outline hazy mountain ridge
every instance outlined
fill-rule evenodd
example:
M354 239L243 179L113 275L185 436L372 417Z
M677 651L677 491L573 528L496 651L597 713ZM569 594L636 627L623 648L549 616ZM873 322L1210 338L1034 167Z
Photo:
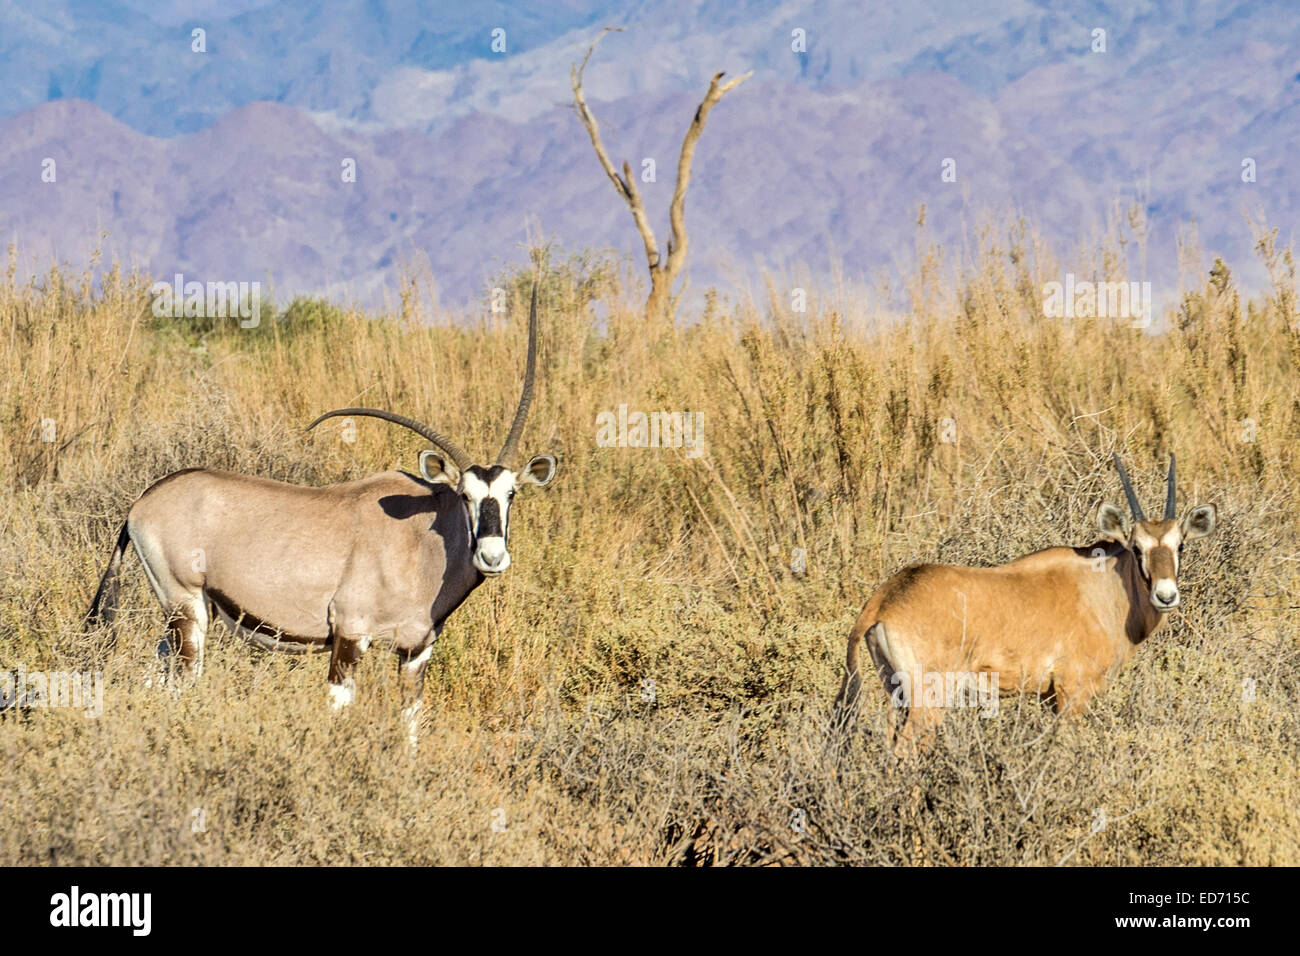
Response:
M1287 238L1300 208L1300 182L1288 164L1300 145L1300 9L1284 5L1085 4L1083 13L1063 13L1027 0L990 12L949 2L868 15L847 3L661 5L649 16L627 5L563 5L547 17L519 15L500 4L438 14L412 1L307 5L305 14L248 2L211 16L208 59L188 51L190 18L134 0L103 5L53 4L40 19L0 4L0 108L21 108L46 83L63 97L0 119L0 236L18 239L29 264L84 257L101 228L110 232L109 251L164 275L273 280L277 291L350 292L366 300L393 283L398 264L428 255L442 298L455 302L479 291L502 259L517 261L527 217L571 247L612 245L639 258L639 238L567 104L568 69L603 22L626 22L629 30L605 39L587 74L588 92L614 160L656 158L659 182L641 185L662 243L679 140L714 68L757 71L716 109L700 145L688 208L693 286L800 262L824 274L840 259L849 277L872 276L911 249L916 210L923 202L935 237L953 243L984 208L1025 211L1041 229L1082 237L1116 194L1143 190L1152 222L1152 277L1173 282L1174 230L1195 219L1205 248L1243 264L1251 254L1242 208L1260 207ZM489 32L497 21L507 30L507 54L491 55ZM1107 53L1088 50L1093 25L1107 28ZM794 27L807 30L808 54L789 51ZM343 158L357 159L357 183L340 182ZM58 182L41 183L41 161L56 158ZM1241 183L1242 158L1258 164L1258 182ZM940 163L955 159L958 182L940 182ZM158 54L158 36L178 44L175 57Z

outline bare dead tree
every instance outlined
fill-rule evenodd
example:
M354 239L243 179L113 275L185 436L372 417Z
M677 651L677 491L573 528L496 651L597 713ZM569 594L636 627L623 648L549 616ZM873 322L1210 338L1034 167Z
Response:
M624 28L605 27L591 44L582 62L571 67L571 84L574 96L573 104L589 135L598 158L606 174L629 207L645 247L651 283L651 288L645 307L647 317L659 317L666 313L671 301L671 289L683 266L688 246L688 238L684 221L685 196L689 184L694 153L709 112L725 94L750 77L752 71L723 83L724 72L716 73L683 139L678 165L676 183L669 211L670 229L666 258L661 254L628 162L624 161L621 175L611 162L600 137L598 124L585 100L582 87L583 72L597 45L606 33L619 32Z

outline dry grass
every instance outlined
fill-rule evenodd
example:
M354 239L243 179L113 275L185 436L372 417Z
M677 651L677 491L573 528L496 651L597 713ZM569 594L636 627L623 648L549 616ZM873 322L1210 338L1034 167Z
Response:
M130 557L117 642L80 624L125 508L150 482L180 467L214 466L313 484L415 463L417 439L380 423L360 423L356 444L300 429L323 409L362 402L421 416L483 456L495 452L517 394L524 313L428 326L408 294L402 315L385 319L304 304L257 329L149 318L144 280L111 272L98 290L63 271L0 292L0 668L105 670L104 715L33 709L0 718L0 862L73 864L420 863L655 863L1300 864L1300 628L1296 622L1300 347L1293 264L1263 236L1274 288L1244 303L1221 267L1165 317L1169 331L1150 336L1121 321L1044 319L1038 290L1067 269L1016 230L996 241L986 235L960 275L929 249L896 317L843 291L813 296L804 314L775 283L762 311L713 298L697 323L649 326L617 265L596 257L552 264L546 289L541 384L523 450L562 456L557 483L516 503L512 571L484 586L453 616L432 660L425 692L429 731L413 756L400 733L394 661L375 651L361 665L359 703L337 718L325 708L325 660L271 657L216 634L203 678L180 694L147 685L162 619ZM887 775L888 716L882 694L847 753L827 753L824 729L851 621L874 586L909 559L990 564L1051 543L1090 544L1097 502L1121 498L1107 456L1122 450L1147 501L1158 500L1162 456L1177 450L1185 502L1217 502L1221 532L1188 550L1182 611L1080 721L1062 723L1033 702L1008 702L997 720L954 714L930 758ZM703 411L708 456L692 461L678 451L595 447L595 415L618 406ZM1077 275L1120 276L1124 257L1106 249L1069 266ZM520 303L528 279L511 276L511 300ZM801 547L808 571L790 571Z

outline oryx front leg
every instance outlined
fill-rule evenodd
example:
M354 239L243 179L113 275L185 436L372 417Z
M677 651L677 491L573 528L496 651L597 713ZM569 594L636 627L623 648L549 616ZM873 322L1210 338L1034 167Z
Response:
M356 665L369 644L369 639L361 638L348 638L336 634L332 645L328 678L329 682L329 700L331 708L336 711L351 704L355 698L355 686L354 673Z
M402 714L407 730L409 743L413 748L418 746L424 677L428 662L433 652L433 636L422 649L398 650L399 668L399 679L402 685L404 706Z

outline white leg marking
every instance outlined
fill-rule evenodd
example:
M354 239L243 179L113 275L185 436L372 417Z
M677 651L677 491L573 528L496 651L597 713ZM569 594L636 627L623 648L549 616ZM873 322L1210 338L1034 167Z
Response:
M166 562L153 546L153 541L143 533L137 533L136 529L129 527L129 531L143 570L147 580L157 600L166 610L169 604L169 596L153 567L153 562L157 561L162 567L166 568Z
M329 702L332 710L337 711L353 703L355 696L355 687L353 679L349 678L342 684L330 684L329 689Z
M195 648L195 655L193 665L193 673L196 678L201 675L203 670L206 633L209 623L206 602L201 596L192 606L192 628L189 633Z
M407 661L404 666L409 672L416 672L427 663L431 656L433 649L432 641L416 656Z
M418 747L419 736L420 716L422 708L422 703L417 701L402 711L402 717L407 726L408 742L413 749Z

